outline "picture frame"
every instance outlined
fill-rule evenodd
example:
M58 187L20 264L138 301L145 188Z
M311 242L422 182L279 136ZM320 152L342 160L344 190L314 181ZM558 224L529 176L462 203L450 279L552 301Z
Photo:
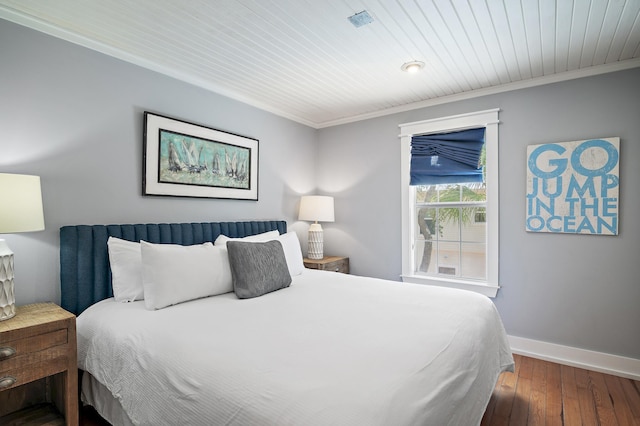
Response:
M554 142L527 146L526 232L565 233L596 235L618 235L620 195L619 191L620 181L620 137L611 137L563 142Z
M258 201L258 178L259 140L168 117L145 111L144 115L143 154L143 195L248 200Z

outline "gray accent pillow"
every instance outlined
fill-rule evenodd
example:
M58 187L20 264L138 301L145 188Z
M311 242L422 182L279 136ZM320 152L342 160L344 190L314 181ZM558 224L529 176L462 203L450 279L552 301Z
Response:
M233 282L234 291L238 298L243 299L256 297L290 286L291 279L282 245L278 239L266 242L255 242L227 241L227 248Z

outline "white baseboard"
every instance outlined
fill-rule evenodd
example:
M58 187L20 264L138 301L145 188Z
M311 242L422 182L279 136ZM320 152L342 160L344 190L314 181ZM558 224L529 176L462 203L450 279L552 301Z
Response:
M508 336L509 342L513 353L571 366L628 378L636 380L640 380L640 360L599 352L582 349L513 336Z

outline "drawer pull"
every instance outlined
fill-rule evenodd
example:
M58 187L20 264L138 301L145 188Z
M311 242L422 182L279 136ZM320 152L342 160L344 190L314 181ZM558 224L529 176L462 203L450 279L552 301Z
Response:
M16 350L14 348L10 347L0 347L0 360L2 360L8 358L12 356L16 353Z
M0 389L3 389L11 386L16 383L16 378L9 376L4 377L0 378Z

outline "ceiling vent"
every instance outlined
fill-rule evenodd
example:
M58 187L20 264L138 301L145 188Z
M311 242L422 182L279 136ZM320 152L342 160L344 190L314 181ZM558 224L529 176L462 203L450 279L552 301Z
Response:
M373 19L369 13L365 10L348 17L348 18L351 23L357 28L373 22Z

